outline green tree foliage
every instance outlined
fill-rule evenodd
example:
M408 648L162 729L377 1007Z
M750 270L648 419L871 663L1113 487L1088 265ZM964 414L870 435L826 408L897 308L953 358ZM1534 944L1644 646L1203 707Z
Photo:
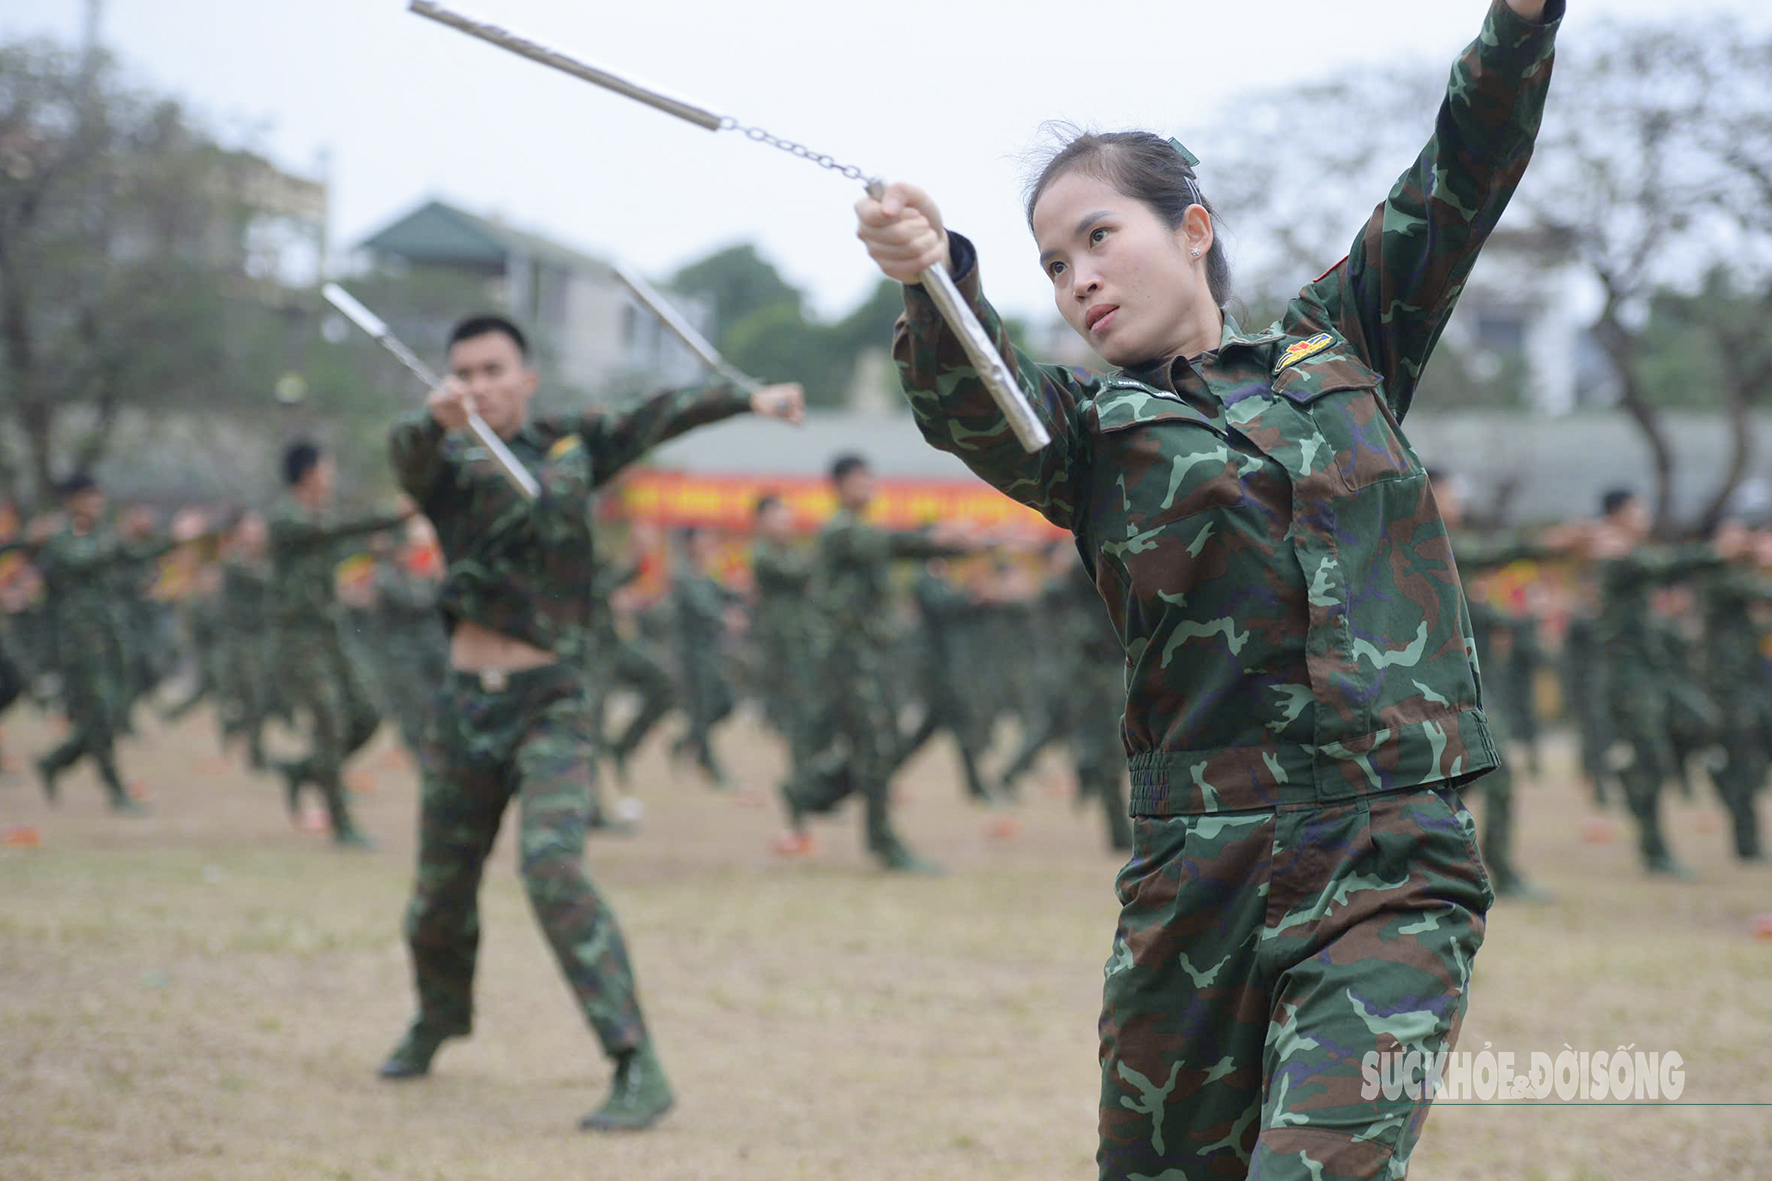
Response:
M847 402L861 354L888 346L893 325L903 305L899 285L883 279L860 306L833 324L806 315L804 294L790 284L749 243L728 248L679 271L670 285L684 294L709 300L714 308L714 343L733 365L763 381L800 381L806 388L810 404L834 408Z

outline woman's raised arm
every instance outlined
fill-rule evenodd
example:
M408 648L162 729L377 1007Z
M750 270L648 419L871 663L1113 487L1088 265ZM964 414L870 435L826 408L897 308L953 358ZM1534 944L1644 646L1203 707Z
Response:
M893 354L906 395L920 430L931 445L955 455L985 481L1064 528L1078 529L1087 450L1078 408L1090 395L1085 386L1063 368L1038 365L1016 351L997 313L982 296L975 253L966 238L946 233L937 207L927 194L911 185L893 184L878 201L868 197L857 204L858 235L884 274L905 284L906 311L895 329ZM1052 439L1047 447L1030 455L1021 446L957 338L916 281L924 269L943 262Z
M1422 370L1445 325L1482 246L1505 209L1531 158L1551 75L1555 31L1565 0L1494 0L1481 34L1455 64L1432 138L1362 229L1348 258L1303 290L1288 313L1292 332L1327 329L1344 336L1383 377L1391 409L1401 418L1410 406Z

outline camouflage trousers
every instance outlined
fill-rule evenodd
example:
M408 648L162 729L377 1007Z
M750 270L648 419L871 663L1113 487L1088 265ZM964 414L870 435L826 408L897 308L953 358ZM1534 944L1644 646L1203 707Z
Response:
M63 706L70 729L67 738L40 760L40 766L49 774L58 774L87 756L93 760L109 798L116 804L127 795L116 763L115 744L126 689L117 679L117 665L105 643L79 643L66 641L61 669Z
M711 782L724 789L730 784L713 744L713 729L731 717L736 707L736 699L725 677L718 652L686 650L682 654L683 711L686 723L685 731L673 744L673 754L689 754Z
M1772 764L1772 702L1759 688L1720 687L1715 699L1728 703L1723 709L1718 738L1727 762L1713 776L1719 795L1730 817L1734 850L1739 859L1752 860L1764 856L1756 797L1765 787Z
M793 746L793 769L782 791L794 827L801 827L807 814L832 811L851 795L860 795L864 802L865 837L869 851L890 865L909 853L890 821L890 779L903 741L883 671L866 653L839 652L820 662L825 693Z
M1637 826L1639 853L1646 868L1654 869L1670 864L1672 856L1661 826L1661 795L1666 780L1677 772L1679 760L1672 743L1667 697L1657 683L1620 687L1620 677L1615 673L1609 680L1615 688L1608 698L1608 709L1615 733L1627 741L1633 754L1630 765L1618 772L1627 805Z
M1106 970L1101 1033L1100 1178L1181 1181L1248 1177L1271 1181L1402 1178L1432 1101L1362 1097L1362 1057L1371 1051L1436 1052L1453 1047L1466 1005L1466 992L1493 893L1475 846L1473 819L1454 789L1441 787L1211 814L1134 818L1134 853L1115 884L1123 910Z
M589 881L583 867L596 740L578 671L556 665L509 675L500 688L473 674L453 672L438 700L424 748L418 860L414 888L405 923L421 1019L441 1032L468 1033L472 1023L472 992L479 938L478 887L507 804L514 798L519 808L519 871L536 918L588 1022L611 1058L642 1043L646 1035L633 972L616 918Z
M291 628L280 634L278 675L292 706L307 713L310 725L308 754L300 760L279 764L289 784L291 808L296 805L302 785L316 785L325 800L335 837L355 832L343 779L343 765L373 739L381 719L337 630L318 628Z
M618 762L625 763L676 704L677 693L669 673L646 651L625 637L618 636L594 650L589 667L595 690L593 712L601 734L603 713L610 691L625 686L640 697L639 708L623 729L622 733L609 742L609 750Z
M1480 849L1492 880L1498 892L1516 891L1526 885L1513 860L1514 777L1512 756L1509 752L1512 726L1510 709L1505 708L1505 699L1486 711L1492 739L1501 756L1497 767L1480 781L1483 812Z
M1079 695L1080 716L1071 738L1079 805L1091 799L1103 810L1109 846L1116 851L1129 851L1133 846L1132 828L1128 813L1126 757L1120 730L1120 719L1124 709L1124 694L1115 685L1107 694L1085 691Z
M968 798L974 802L988 802L994 795L984 781L979 764L988 744L988 736L979 722L978 713L952 686L932 685L926 689L924 714L917 728L903 742L894 756L889 774L894 774L943 729L954 736L960 757Z

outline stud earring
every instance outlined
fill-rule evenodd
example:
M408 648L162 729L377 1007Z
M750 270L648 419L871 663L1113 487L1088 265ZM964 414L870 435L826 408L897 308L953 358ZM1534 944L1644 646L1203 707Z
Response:
M1191 257L1198 258L1201 256L1201 250L1197 248L1193 248L1190 252Z

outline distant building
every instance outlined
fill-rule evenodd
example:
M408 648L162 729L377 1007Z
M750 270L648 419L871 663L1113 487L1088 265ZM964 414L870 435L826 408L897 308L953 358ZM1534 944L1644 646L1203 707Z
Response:
M1523 374L1522 406L1543 415L1564 415L1583 408L1613 405L1618 396L1616 380L1589 329L1599 310L1598 293L1589 275L1567 258L1567 248L1544 231L1495 230L1447 328L1447 339L1470 359L1480 378L1492 379L1511 367Z
M698 360L660 325L615 277L610 263L546 238L432 199L364 240L356 248L366 268L396 275L411 267L440 268L483 283L486 300L533 333L542 367L561 385L591 392L685 384L698 380L704 371ZM710 319L706 308L679 299L678 311L704 331ZM417 340L441 338L449 325L439 322L414 335Z

